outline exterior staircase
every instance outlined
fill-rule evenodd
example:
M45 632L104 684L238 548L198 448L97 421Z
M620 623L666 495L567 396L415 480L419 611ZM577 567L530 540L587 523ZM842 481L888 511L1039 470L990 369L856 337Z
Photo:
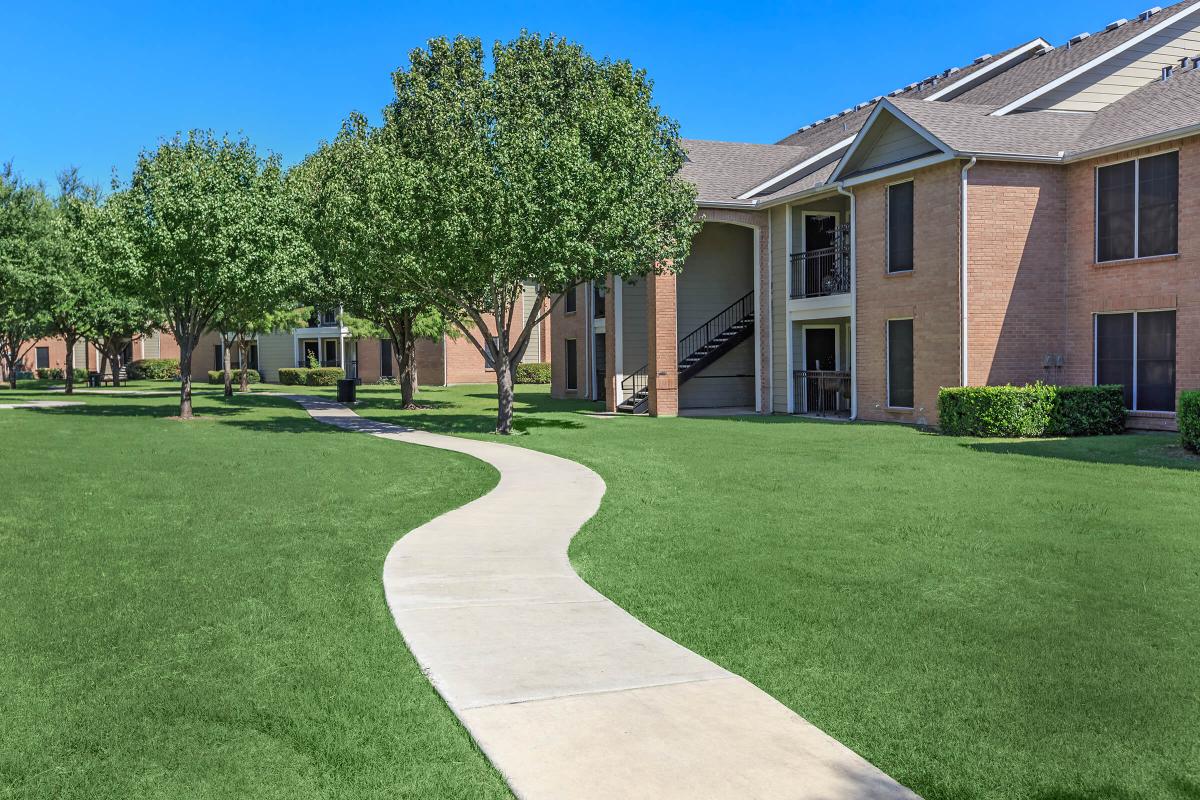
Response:
M753 291L736 301L680 340L679 345L678 380L680 387L694 376L750 337L754 330ZM617 412L636 414L645 412L648 407L648 365L624 377L621 384L624 399L617 407Z

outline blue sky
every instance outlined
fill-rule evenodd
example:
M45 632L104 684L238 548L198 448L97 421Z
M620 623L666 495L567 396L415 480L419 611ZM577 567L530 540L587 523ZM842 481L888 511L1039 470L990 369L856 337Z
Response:
M301 159L354 108L375 116L391 93L390 73L431 36L465 33L490 41L514 37L521 28L562 34L584 44L592 54L626 58L650 71L661 107L680 121L685 137L772 143L806 123L945 69L1041 35L1057 45L1080 31L1097 31L1113 19L1137 15L1136 0L979 0L926 4L924 14L897 0L759 2L513 3L504 2L374 3L302 2L273 4L216 0L204 3L58 3L10 3L4 12L5 44L0 53L0 160L12 160L26 178L52 183L59 168L77 164L88 179L106 186L114 168L126 179L139 150L176 131L196 127L245 132L261 149L280 153L288 164Z

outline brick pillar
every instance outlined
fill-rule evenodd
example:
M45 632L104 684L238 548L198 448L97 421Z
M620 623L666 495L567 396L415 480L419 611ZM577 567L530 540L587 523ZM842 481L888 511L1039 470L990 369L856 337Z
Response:
M607 411L616 412L618 383L616 372L616 338L622 334L616 316L614 286L614 277L610 275L606 278L605 291L606 295L605 344L605 406Z
M678 347L676 277L673 273L647 276L647 321L649 412L650 416L676 416L678 412Z

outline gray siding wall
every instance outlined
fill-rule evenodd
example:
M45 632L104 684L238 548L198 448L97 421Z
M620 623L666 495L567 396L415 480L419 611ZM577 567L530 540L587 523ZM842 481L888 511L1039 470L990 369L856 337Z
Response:
M295 367L296 356L294 350L292 333L270 333L258 337L258 355L260 372L264 381L269 382L279 382L278 369Z
M523 362L539 362L541 352L541 325L536 325L531 332L529 343L523 358ZM535 284L527 283L523 285L523 293L522 297L523 303L522 320L528 320L529 315L535 308L537 297L537 289Z
M622 365L623 373L628 375L646 365L648 360L647 341L646 279L641 279L634 283L624 283L621 288L622 298L622 338L623 356Z
M161 348L160 345L160 335L157 331L142 337L143 358L150 359L156 359L160 357ZM77 342L76 349L76 360L79 364L79 348Z
M883 112L883 116L865 138L855 154L855 158L849 169L853 171L864 170L895 163L938 151L937 148L924 138L886 112Z

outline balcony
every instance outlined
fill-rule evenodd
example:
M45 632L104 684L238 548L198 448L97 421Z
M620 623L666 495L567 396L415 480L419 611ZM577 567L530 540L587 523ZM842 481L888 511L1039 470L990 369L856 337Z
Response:
M851 382L851 373L846 371L821 371L810 370L793 372L793 385L794 389L793 408L795 413L815 416L848 418L850 414Z
M791 280L790 299L805 299L850 293L850 275L848 255L843 247L835 246L793 254L790 258Z

